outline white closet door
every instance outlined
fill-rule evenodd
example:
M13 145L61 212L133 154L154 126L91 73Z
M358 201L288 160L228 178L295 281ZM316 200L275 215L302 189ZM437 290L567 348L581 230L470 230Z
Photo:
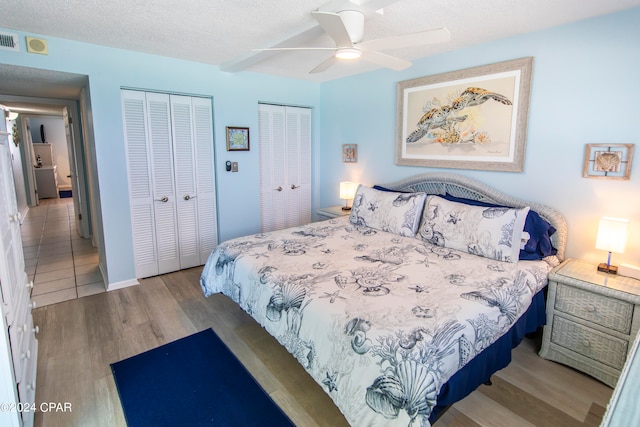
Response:
M289 107L263 104L259 104L259 117L261 196L261 225L264 232L305 224L311 222L311 110L307 108Z
M15 358L16 348L22 344L13 340L13 328L23 326L17 312L25 310L28 291L24 287L27 279L24 267L24 260L17 203L15 193L8 136L5 131L4 109L0 109L0 162L0 292L2 307L0 311L0 324L3 329L0 333L0 401L8 408L15 408L19 401L16 384L22 372L15 372L15 360L11 360L12 350ZM15 410L2 410L0 414L0 426L22 426L21 413Z
M200 259L197 199L195 161L195 151L193 143L193 133L191 97L171 95L171 114L173 130L173 145L177 216L177 223L179 247L179 258L180 268L188 268L200 265Z
M261 230L265 232L286 228L287 222L287 217L285 208L287 204L287 196L286 145L286 119L284 107L264 104L259 104L259 118L261 193Z
M215 180L212 105L210 99L192 97L193 118L195 157L195 166L197 197L196 201L197 205L199 233L199 265L204 264L212 251L216 248L218 242L217 227L216 197Z
M158 274L175 271L180 269L178 241L175 182L170 113L170 98L168 94L152 93L146 93L151 161L154 215L155 219L155 231L157 243L158 265Z
M192 267L204 264L210 253L217 245L214 156L211 99L123 90L122 94L131 206L136 272L136 276L140 278Z
M136 270L136 277L146 277L158 274L158 265L155 232L155 222L152 185L152 175L148 139L148 131L146 111L146 100L144 92L124 90L121 93L123 109L123 118L127 156L127 163L129 182L129 193L133 239L134 259Z
M16 198L8 137L3 133L0 137L0 170L2 174L0 181L0 212L2 216L0 220L0 282L2 286L0 294L4 308L4 312L7 317L7 324L11 325L16 314L12 311L17 307L28 281L25 270L22 241L20 230L20 218ZM0 109L0 120L4 121L4 110Z
M311 124L311 111L307 108L285 107L287 132L286 145L287 169L287 183L286 187L287 195L287 227L297 226L311 222Z

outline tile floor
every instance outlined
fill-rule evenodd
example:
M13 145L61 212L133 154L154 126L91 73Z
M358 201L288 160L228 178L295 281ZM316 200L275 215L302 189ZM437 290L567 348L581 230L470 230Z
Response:
M42 199L39 206L30 208L21 226L26 272L34 284L31 295L37 307L43 306L98 293L105 292L105 286L98 265L98 251L92 245L91 240L81 238L76 231L73 201L72 198L59 198L55 199Z

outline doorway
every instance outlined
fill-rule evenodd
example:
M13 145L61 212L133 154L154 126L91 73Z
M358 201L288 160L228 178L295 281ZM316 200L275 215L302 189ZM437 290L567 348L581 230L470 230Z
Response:
M102 237L100 233L101 228L93 226L95 206L99 206L99 195L91 189L92 170L96 170L88 153L92 148L92 136L86 130L91 128L82 119L90 116L90 106L88 94L88 76L0 64L0 102L19 114L25 121L20 121L22 128L23 143L20 149L24 186L28 206L27 217L30 211L36 216L46 210L52 210L52 204L66 206L64 210L72 215L69 219L73 233L85 239L84 245L93 247L96 252L101 251ZM45 210L35 192L37 185L33 166L37 163L32 149L27 149L28 142L25 137L39 143L45 142L42 137L34 138L29 125L31 117L39 120L44 117L59 126L58 134L59 152L66 152L62 162L68 164L64 171L63 183L51 197L41 201L47 201L48 208ZM31 278L37 282L36 261L32 261L33 265L29 270ZM102 258L101 254L97 253L95 268L101 280L103 275L98 271L98 260ZM41 126L37 125L33 131L39 135ZM64 192L61 198L60 187ZM45 129L50 130L46 124Z

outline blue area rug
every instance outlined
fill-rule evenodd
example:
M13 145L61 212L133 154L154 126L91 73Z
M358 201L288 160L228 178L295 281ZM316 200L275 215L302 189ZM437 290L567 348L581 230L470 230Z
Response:
M208 329L110 365L111 367L128 427L154 426L294 426L291 421L271 399L212 329Z

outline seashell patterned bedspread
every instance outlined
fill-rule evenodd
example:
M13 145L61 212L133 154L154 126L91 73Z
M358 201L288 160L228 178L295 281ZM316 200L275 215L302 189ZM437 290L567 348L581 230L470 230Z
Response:
M300 227L234 239L223 243L210 255L201 277L201 285L206 296L221 292L232 298L284 346L332 398L352 426L429 426L428 420L440 387L465 363L504 334L529 306L533 295L547 284L547 275L551 268L545 261L501 262L425 243L416 238L405 237L351 224L346 216Z

